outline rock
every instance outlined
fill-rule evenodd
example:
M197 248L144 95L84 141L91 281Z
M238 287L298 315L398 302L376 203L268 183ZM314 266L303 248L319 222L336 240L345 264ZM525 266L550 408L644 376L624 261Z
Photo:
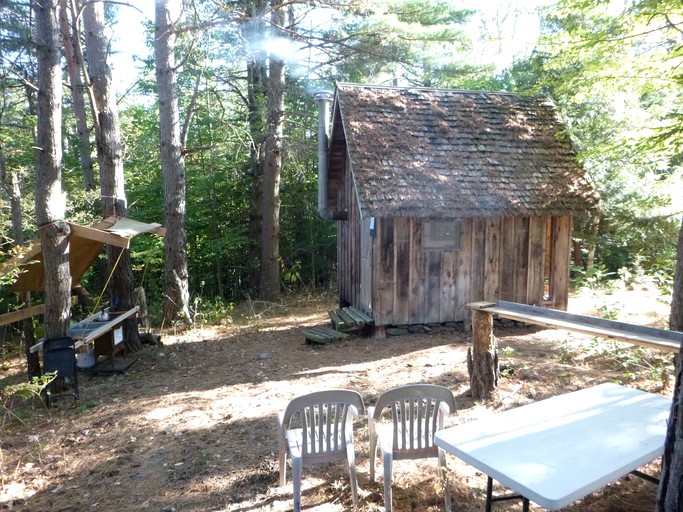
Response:
M390 336L400 336L408 334L408 329L404 328L395 327L391 327L386 329L386 333Z

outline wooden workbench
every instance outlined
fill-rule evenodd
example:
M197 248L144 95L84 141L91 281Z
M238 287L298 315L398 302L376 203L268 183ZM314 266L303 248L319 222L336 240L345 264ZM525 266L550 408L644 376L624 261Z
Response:
M111 317L108 321L101 321L97 320L100 314L99 312L92 315L78 322L71 324L70 328L71 336L74 340L74 349L77 349L91 341L96 340L118 328L123 321L135 315L138 311L140 307L136 306L131 309ZM43 347L43 339L30 348L31 353L42 351ZM113 335L112 337L112 344L114 344Z

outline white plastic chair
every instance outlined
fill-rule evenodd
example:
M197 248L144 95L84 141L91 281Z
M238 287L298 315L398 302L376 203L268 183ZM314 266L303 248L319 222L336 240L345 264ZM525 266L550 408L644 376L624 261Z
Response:
M368 408L370 451L370 479L375 482L375 458L378 445L381 450L384 470L384 489L385 511L392 512L392 492L391 485L393 460L439 457L440 474L445 486L445 511L450 512L450 491L446 471L446 457L444 451L433 444L434 433L443 428L444 415L450 415L455 409L455 400L451 391L445 387L427 384L415 384L394 388L380 395L375 406Z
M358 497L353 438L353 419L365 411L364 405L360 394L350 390L325 390L298 397L290 402L284 412L279 414L278 420L279 434L279 455L280 485L284 486L286 482L286 454L290 454L292 466L294 512L300 512L302 467L320 463L325 463L345 459L349 470L354 507L358 507Z

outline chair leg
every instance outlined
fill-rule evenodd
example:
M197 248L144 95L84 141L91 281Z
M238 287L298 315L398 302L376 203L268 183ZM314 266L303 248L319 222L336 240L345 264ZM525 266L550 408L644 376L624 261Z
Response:
M391 485L392 481L392 470L393 458L391 452L383 452L384 481L384 492L385 508L385 512L392 512L392 489Z
M292 463L293 496L293 500L294 504L293 511L296 512L300 512L301 508L301 494L302 466L302 462L301 458L297 457L291 457Z
M369 457L370 471L369 476L371 482L375 482L375 463L377 447L377 436L371 431L369 442Z
M348 446L346 451L347 455L347 459L350 478L350 484L352 492L352 497L355 511L358 507L358 491L356 470L355 459L355 454L354 450L353 445Z
M451 512L451 495L450 482L448 476L446 458L445 451L441 449L438 450L439 468L440 477L444 483L445 501L445 512Z
M286 440L283 435L281 430L278 437L279 464L279 472L280 480L279 485L284 486L286 482L286 464L287 444Z

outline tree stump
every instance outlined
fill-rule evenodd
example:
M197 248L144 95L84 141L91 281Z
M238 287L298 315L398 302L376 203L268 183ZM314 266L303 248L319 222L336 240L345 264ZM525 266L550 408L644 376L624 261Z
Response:
M470 389L474 400L484 400L490 398L497 388L499 376L498 353L497 343L493 334L493 315L487 312L474 309L472 319L473 345L468 351L467 363L470 380Z

